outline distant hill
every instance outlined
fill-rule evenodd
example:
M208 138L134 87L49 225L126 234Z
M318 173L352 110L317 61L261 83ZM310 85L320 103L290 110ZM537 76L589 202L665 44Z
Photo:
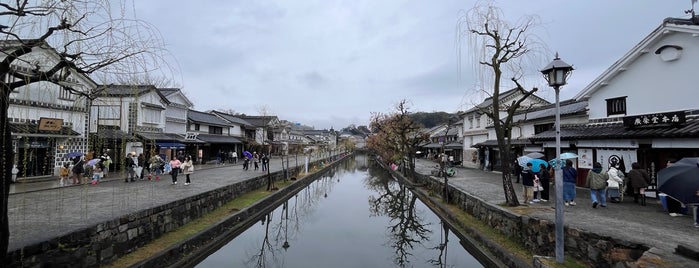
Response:
M430 128L447 123L449 118L450 114L445 112L429 112L431 113L423 112L412 113L411 116L414 122L421 126L425 128Z

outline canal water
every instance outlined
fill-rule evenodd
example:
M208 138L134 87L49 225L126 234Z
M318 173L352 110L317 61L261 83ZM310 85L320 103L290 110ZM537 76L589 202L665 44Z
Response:
M484 267L460 244L458 239L438 217L404 186L396 182L386 171L372 165L365 155L357 155L327 173L268 214L262 217L258 222L202 261L196 267Z

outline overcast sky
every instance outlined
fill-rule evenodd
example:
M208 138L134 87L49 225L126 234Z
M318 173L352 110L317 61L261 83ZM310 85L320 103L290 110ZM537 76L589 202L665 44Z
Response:
M467 46L457 46L467 40L457 36L457 24L464 11L472 9L476 1L427 0L421 1L378 0L218 1L188 1L151 0L136 2L137 16L158 28L180 71L175 79L195 105L194 110L228 109L256 116L262 107L283 119L308 125L320 129L333 127L339 129L351 124L367 125L372 112L389 112L402 99L408 99L412 111L443 111L451 113L469 108L475 103L482 101L482 96L471 94L478 85ZM539 66L531 66L525 88L540 87L540 96L554 102L554 93L537 74L539 70L553 59L553 52L558 51L562 59L576 68L568 85L562 88L561 100L571 98L660 24L665 17L687 18L683 11L691 8L691 0L580 0L576 1L531 0L496 2L511 23L526 15L537 15L541 24L533 31L550 50ZM506 80L505 88L512 88L513 84Z

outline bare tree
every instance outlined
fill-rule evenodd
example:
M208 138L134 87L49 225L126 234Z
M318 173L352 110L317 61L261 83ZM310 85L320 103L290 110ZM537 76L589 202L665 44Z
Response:
M459 23L459 30L460 36L467 36L471 42L471 47L475 49L471 52L480 74L478 78L483 85L484 90L492 99L492 105L488 107L479 107L480 111L488 116L492 121L496 134L502 167L503 187L507 204L511 206L518 206L519 204L511 178L511 165L513 158L510 150L512 129L515 124L513 118L516 112L522 107L525 101L539 89L526 90L519 81L524 75L524 68L528 60L532 59L534 45L540 44L530 30L537 22L536 17L527 17L512 25L503 19L504 15L500 9L494 6L492 2L480 2L472 9L463 15ZM501 92L503 76L511 75L511 80L521 92L521 96L510 103L501 103Z
M381 157L383 161L397 163L403 163L407 166L411 176L414 175L414 163L415 153L419 145L424 142L429 140L428 134L419 132L420 128L411 118L407 100L402 100L395 106L395 112L389 114L373 113L370 125L373 134L367 138L367 147L374 151Z
M8 120L11 93L19 89L38 90L36 85L52 85L77 96L78 101L89 102L100 89L90 88L75 84L74 79L79 75L87 75L106 84L120 76L128 74L157 72L163 68L164 48L156 31L144 22L137 19L129 5L134 3L122 3L118 1L96 0L77 0L73 1L53 0L17 0L0 2L0 78L0 89L2 93L0 103L0 126L2 130L2 154L0 160L3 171L1 175L2 183L0 196L0 252L7 253L9 239L8 208L8 200L13 160L12 138ZM48 51L57 57L36 59L35 54ZM31 66L29 71L25 66Z

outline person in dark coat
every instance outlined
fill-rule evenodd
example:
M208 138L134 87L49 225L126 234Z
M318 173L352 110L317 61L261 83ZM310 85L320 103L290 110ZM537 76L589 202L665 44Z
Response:
M539 200L542 202L547 202L549 199L550 177L549 171L545 164L540 164L540 172L537 174L539 178L539 182L543 189L543 190L539 192Z
M634 203L639 203L639 198L642 206L645 206L645 188L647 188L650 182L650 178L644 169L642 169L640 165L635 161L632 165L632 169L627 176L629 180L629 187L632 188L634 199Z
M563 190L563 196L566 206L575 206L576 204L575 200L576 196L577 170L573 167L573 163L569 158L566 162L566 166L562 168Z
M533 195L534 177L534 173L531 171L532 165L531 163L527 163L527 165L523 170L521 175L522 175L523 194L524 204L533 204Z

